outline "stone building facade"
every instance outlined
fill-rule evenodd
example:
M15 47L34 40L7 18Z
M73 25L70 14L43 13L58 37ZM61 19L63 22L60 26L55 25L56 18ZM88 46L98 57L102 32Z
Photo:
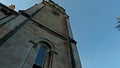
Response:
M70 28L69 19L68 15L66 14L64 9L63 8L52 1L43 1L42 3L36 4L30 8L26 10L21 10L18 12L15 11L11 9L0 3L0 68L82 68L81 65L78 53L76 46L76 42L73 38L72 33Z

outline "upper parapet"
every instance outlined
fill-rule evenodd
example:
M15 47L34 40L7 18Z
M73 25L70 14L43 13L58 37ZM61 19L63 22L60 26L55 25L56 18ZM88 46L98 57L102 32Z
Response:
M1 3L0 4L0 11L2 11L6 14L16 14L14 15L20 14L18 12L14 11L14 10L9 8L9 7L6 6Z
M53 1L51 0L47 1L43 1L44 4L48 4L48 5L61 13L62 11L63 14L67 14L65 13L65 9Z

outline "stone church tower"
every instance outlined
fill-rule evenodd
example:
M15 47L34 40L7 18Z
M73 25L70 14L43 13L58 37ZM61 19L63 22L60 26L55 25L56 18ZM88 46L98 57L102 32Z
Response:
M14 11L13 9L9 8L4 5L0 3L0 68L82 68L81 65L76 46L76 42L73 38L72 33L70 28L69 19L68 15L66 14L64 9L60 6L52 1L44 1L41 3L37 4L26 10L21 10L18 12ZM13 6L12 6L13 8L15 7Z

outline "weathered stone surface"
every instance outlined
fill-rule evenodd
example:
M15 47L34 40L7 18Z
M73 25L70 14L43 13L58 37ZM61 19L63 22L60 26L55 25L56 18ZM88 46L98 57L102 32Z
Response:
M71 55L75 56L73 57L75 62L76 67L74 67L75 68L81 68L81 64L80 63L78 54L77 49L75 44L68 40L68 36L70 36L72 39L72 34L69 26L68 28L67 26L69 22L66 22L66 18L64 13L54 9L57 9L54 7L50 7L49 1L44 3L36 4L36 5L30 8L23 13L18 15L14 15L14 14L15 13L11 10L8 11L13 13L13 15L6 19L7 20L11 19L13 16L17 16L12 20L11 20L1 27L0 28L0 42L2 42L0 45L0 68L32 68L40 46L41 46L43 42L48 48L44 62L44 68L73 68L73 67L72 67ZM70 47L69 43L71 44L73 53L70 53ZM30 17L26 17L26 13L30 15ZM46 6L42 9L41 8L42 6ZM2 21L4 24L4 22L6 20ZM1 15L1 11L0 13ZM58 7L57 8L58 10ZM42 10L39 10L40 9ZM0 22L1 24L1 21Z

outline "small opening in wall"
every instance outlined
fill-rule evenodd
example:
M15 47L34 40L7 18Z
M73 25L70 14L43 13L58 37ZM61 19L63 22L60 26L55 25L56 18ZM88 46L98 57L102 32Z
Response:
M60 16L60 14L56 11L52 10L52 12L50 12L56 16Z

